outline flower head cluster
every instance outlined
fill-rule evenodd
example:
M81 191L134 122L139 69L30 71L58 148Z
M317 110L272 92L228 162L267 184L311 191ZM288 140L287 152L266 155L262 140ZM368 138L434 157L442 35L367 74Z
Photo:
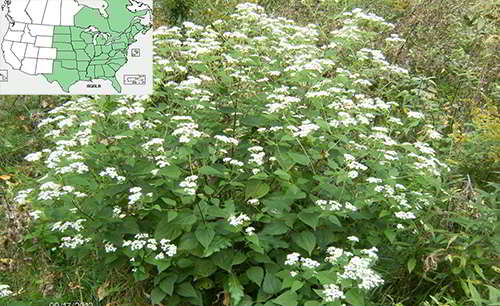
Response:
M130 193L131 193L128 198L129 200L129 206L134 204L141 198L142 194L141 190L143 189L140 187L134 187L129 189Z
M62 242L60 246L62 248L69 248L74 249L85 244L86 243L90 242L92 240L89 238L83 238L82 234L78 234L74 236L73 237L69 236L61 238Z
M319 267L320 263L310 258L304 257L302 257L299 253L295 252L294 252L287 255L287 258L284 264L292 266L300 264L303 268L313 269Z
M198 138L203 136L205 135L201 132L197 130L199 126L196 123L192 122L180 122L177 126L177 127L172 133L173 136L179 136L179 142L184 143L188 143L194 138Z
M0 285L0 297L5 297L9 296L13 294L13 292L9 289L10 287L9 285L1 284Z
M123 176L118 175L116 168L112 167L107 167L105 170L100 172L99 175L103 177L106 176L110 177L111 178L116 179L120 182L124 182L126 178Z
M324 286L324 288L322 292L325 296L325 302L333 302L338 299L345 299L345 296L343 292L337 285L333 284L329 284Z
M153 238L149 238L149 234L145 233L139 233L134 236L134 240L124 240L122 246L125 247L129 247L131 251L136 251L146 249L153 251L160 251L155 255L155 259L159 260L165 258L165 256L171 257L175 255L177 251L177 247L169 242L172 242L167 239L162 239L159 241Z
M344 273L337 275L342 279L350 279L360 281L359 286L361 289L370 290L384 283L383 279L370 268L372 264L374 259L371 257L366 258L362 258L358 256L353 256L350 260L348 264L344 268Z
M195 195L198 186L196 182L198 178L198 176L194 175L192 175L187 177L178 185L182 188L184 188L184 192L190 195Z
M249 221L250 221L250 219L246 214L240 213L240 214L237 218L235 215L231 215L228 219L229 224L236 227L242 225L244 222Z
M358 209L357 207L353 205L349 202L345 202L344 206L340 203L334 200L324 200L320 199L315 201L315 204L321 208L321 209L331 211L339 211L343 209L350 211L357 211Z

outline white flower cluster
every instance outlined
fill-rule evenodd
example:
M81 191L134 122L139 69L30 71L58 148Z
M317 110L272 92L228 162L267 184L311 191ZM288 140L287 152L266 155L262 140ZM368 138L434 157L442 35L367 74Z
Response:
M332 264L336 264L337 260L343 256L348 257L354 256L353 255L353 254L340 248L333 247L329 247L327 250L327 254L330 255L325 258L325 261L330 263Z
M263 148L260 146L254 146L247 149L252 153L250 154L251 158L249 159L249 163L254 163L260 166L261 164L262 166L264 162L265 152L263 152Z
M331 211L339 211L343 209L345 209L353 212L358 210L358 208L350 203L351 202L345 202L344 206L340 203L334 200L324 200L320 199L315 201L315 204L319 206L321 209Z
M198 138L204 136L204 134L196 129L199 127L198 124L191 122L182 122L177 125L177 127L172 133L173 136L179 136L179 142L184 143L188 143L194 138Z
M177 247L169 242L172 242L167 239L162 239L158 242L155 238L149 238L149 234L145 233L139 233L134 236L135 240L124 240L122 246L125 247L129 247L131 251L135 251L144 249L144 248L148 249L152 251L157 251L159 247L161 251L155 256L155 259L162 259L166 256L170 257L174 256L177 252Z
M325 296L325 302L333 302L338 299L345 299L345 296L343 292L337 285L333 284L327 284L329 285L324 285L324 288L322 292Z
M344 268L344 273L337 275L342 279L350 279L360 281L359 287L362 289L369 290L374 288L384 283L383 279L370 268L374 260L372 257L362 258L358 256L353 256L350 260L348 264Z
M74 249L92 240L89 238L83 238L82 234L78 234L73 237L67 236L68 237L63 237L61 238L62 242L60 246L62 248L69 248Z
M117 249L112 243L103 241L105 242L105 252L107 253L111 253L116 251Z
M125 115L129 117L130 117L135 114L137 114L144 113L145 109L142 104L141 102L136 102L132 103L129 107L127 100L123 99L119 99L118 102L125 106L123 106L116 109L115 111L111 112L111 115Z
M82 162L75 162L68 165L69 166L64 166L57 169L56 172L58 174L63 174L68 173L75 172L79 174L82 174L89 171L89 169L87 165L86 165Z
M291 265L291 266L300 264L303 268L313 269L319 267L320 263L310 258L302 257L299 253L295 252L287 255L287 258L284 264L287 265Z
M141 198L142 194L142 188L140 187L132 187L134 188L130 188L129 192L131 193L128 198L129 200L128 204L130 206L134 204Z
M302 122L302 123L298 128L294 128L293 131L294 131L293 136L298 137L305 137L309 135L311 133L315 131L320 129L320 127L319 126L315 124L310 122L309 120L306 120Z
M123 213L122 214L122 209L118 206L114 206L113 209L113 218L120 218L120 219L125 217L127 215Z
M68 229L71 228L78 232L82 230L84 228L82 224L82 223L86 221L86 219L78 219L77 221L71 222L68 221L63 223L62 221L59 221L53 224L51 230L54 231L58 231L63 232Z
M26 203L26 199L28 196L28 195L34 190L30 188L31 189L27 189L19 191L16 196L15 195L14 201L19 204L24 204Z
M231 215L228 219L229 224L236 227L241 225L246 221L250 221L250 219L246 214L240 213L240 214L237 218L235 215Z
M236 139L232 137L230 137L223 135L216 135L213 137L217 140L221 141L221 142L234 145L238 145L239 141Z
M223 162L228 163L231 165L239 167L241 167L245 164L244 163L238 160L230 158L231 157L225 157L224 159L223 157Z
M196 175L192 175L187 177L178 185L182 188L184 188L184 192L190 195L195 195L198 186L196 182L198 178L198 176Z
M9 289L10 287L9 285L1 284L0 285L0 297L5 297L9 296L13 294L13 292Z
M35 161L40 160L42 156L42 152L33 152L35 153L31 153L27 155L26 155L24 159L31 162Z
M416 219L416 217L414 213L410 212L398 211L400 212L395 212L394 214L397 218L405 220L414 219Z
M121 176L117 174L116 168L112 167L108 167L103 171L101 171L99 175L102 177L107 176L111 178L116 179L120 182L123 182L127 179L123 176Z

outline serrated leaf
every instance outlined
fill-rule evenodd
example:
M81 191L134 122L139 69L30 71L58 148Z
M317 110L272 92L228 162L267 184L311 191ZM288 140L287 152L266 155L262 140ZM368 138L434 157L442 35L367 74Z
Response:
M231 241L226 238L218 236L216 236L205 250L202 257L207 257L213 254L214 253L231 246Z
M273 300L273 303L284 306L297 306L298 304L297 300L298 298L296 293L290 290L282 294Z
M175 292L179 295L185 297L192 297L196 298L198 297L197 294L196 289L188 282L184 282L178 286Z
M291 176L286 172L283 170L279 169L275 171L274 170L274 174L278 176L280 178L284 180L289 181L291 178Z
M262 281L264 277L264 269L260 267L250 267L246 272L247 277L253 282L257 284L260 287L262 283Z
M209 246L213 239L215 235L215 232L212 227L203 225L199 225L195 232L195 234L196 238L205 249Z
M153 304L158 304L166 297L167 293L163 292L159 287L156 287L152 290L151 295L151 300Z
M174 289L174 285L178 277L176 274L171 274L166 277L160 282L159 286L166 294L171 295L172 295Z
M304 231L300 233L293 235L292 238L293 240L297 245L305 250L311 255L313 250L316 245L316 238L315 236L312 232L308 231Z
M274 274L267 272L265 275L264 280L262 286L263 291L266 293L270 294L274 294L280 291L281 287L281 282Z
M288 152L288 154L292 160L299 164L306 166L309 165L310 161L310 159L305 155L300 153Z
M298 218L303 222L314 229L315 230L319 222L320 215L321 214L317 213L302 212L298 214Z
M248 184L246 185L245 196L246 199L252 199L256 198L257 199L261 198L267 194L270 190L270 186L269 185L265 183L260 181L250 180Z

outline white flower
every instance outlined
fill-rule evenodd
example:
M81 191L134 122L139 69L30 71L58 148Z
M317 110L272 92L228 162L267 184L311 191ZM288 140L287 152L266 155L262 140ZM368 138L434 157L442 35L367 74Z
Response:
M324 290L322 291L325 296L325 302L333 302L338 299L345 299L345 295L344 294L337 285L331 284L324 286Z
M108 243L105 244L105 252L107 253L111 253L116 251L117 249L113 244L108 242Z
M228 222L233 226L237 226L241 225L246 221L250 221L250 219L247 215L240 213L241 214L237 217L233 215L228 218Z
M12 294L13 293L9 288L11 287L8 285L0 284L0 297L6 297Z
M37 161L37 160L41 159L42 155L42 152L36 152L34 153L33 153L26 155L24 159L31 162L33 161Z
M254 234L255 228L253 227L247 227L245 230L246 233L250 236Z
M407 115L410 118L420 119L424 119L425 117L422 113L414 111L409 111Z
M359 242L359 238L355 236L351 236L347 237L348 240L357 243L355 242Z
M302 257L300 259L302 266L306 268L313 269L320 266L320 263L316 261L309 258L306 258Z
M411 212L407 212L399 211L401 212L396 212L395 215L397 218L405 220L412 219L416 219L416 216Z
M250 199L246 202L249 204L254 205L258 205L259 203L259 199Z
M284 264L287 265L294 265L298 263L300 259L300 254L296 252L295 252L287 255L287 259Z
M32 220L36 220L39 219L41 212L40 210L36 210L29 213L29 215L34 219Z
M358 177L359 173L357 171L353 170L348 172L348 177L352 179L356 179L354 178Z

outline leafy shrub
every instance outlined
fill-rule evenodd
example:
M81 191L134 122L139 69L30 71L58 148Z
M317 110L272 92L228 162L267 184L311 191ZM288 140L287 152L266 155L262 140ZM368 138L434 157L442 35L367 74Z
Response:
M441 198L441 173L447 171L447 166L438 160L430 143L440 142L441 135L426 121L426 100L416 93L426 83L425 79L410 76L406 70L388 62L381 51L370 48L378 32L391 30L392 26L381 18L358 9L341 15L343 26L321 38L316 25L298 26L288 19L269 17L255 4L241 4L229 19L204 27L186 21L182 27L160 27L155 33L155 92L153 96L130 96L113 99L81 98L52 109L38 126L52 143L49 147L25 157L45 174L24 187L15 197L16 202L32 205L34 223L31 233L25 237L28 247L33 237L57 254L80 258L93 257L111 266L126 263L137 280L151 284L151 300L156 303L166 300L170 306L185 303L201 305L217 300L236 305L340 305L342 300L355 305L369 303L370 290L385 282L377 260L402 256L401 248L418 229L419 217ZM395 35L387 45L400 42Z

